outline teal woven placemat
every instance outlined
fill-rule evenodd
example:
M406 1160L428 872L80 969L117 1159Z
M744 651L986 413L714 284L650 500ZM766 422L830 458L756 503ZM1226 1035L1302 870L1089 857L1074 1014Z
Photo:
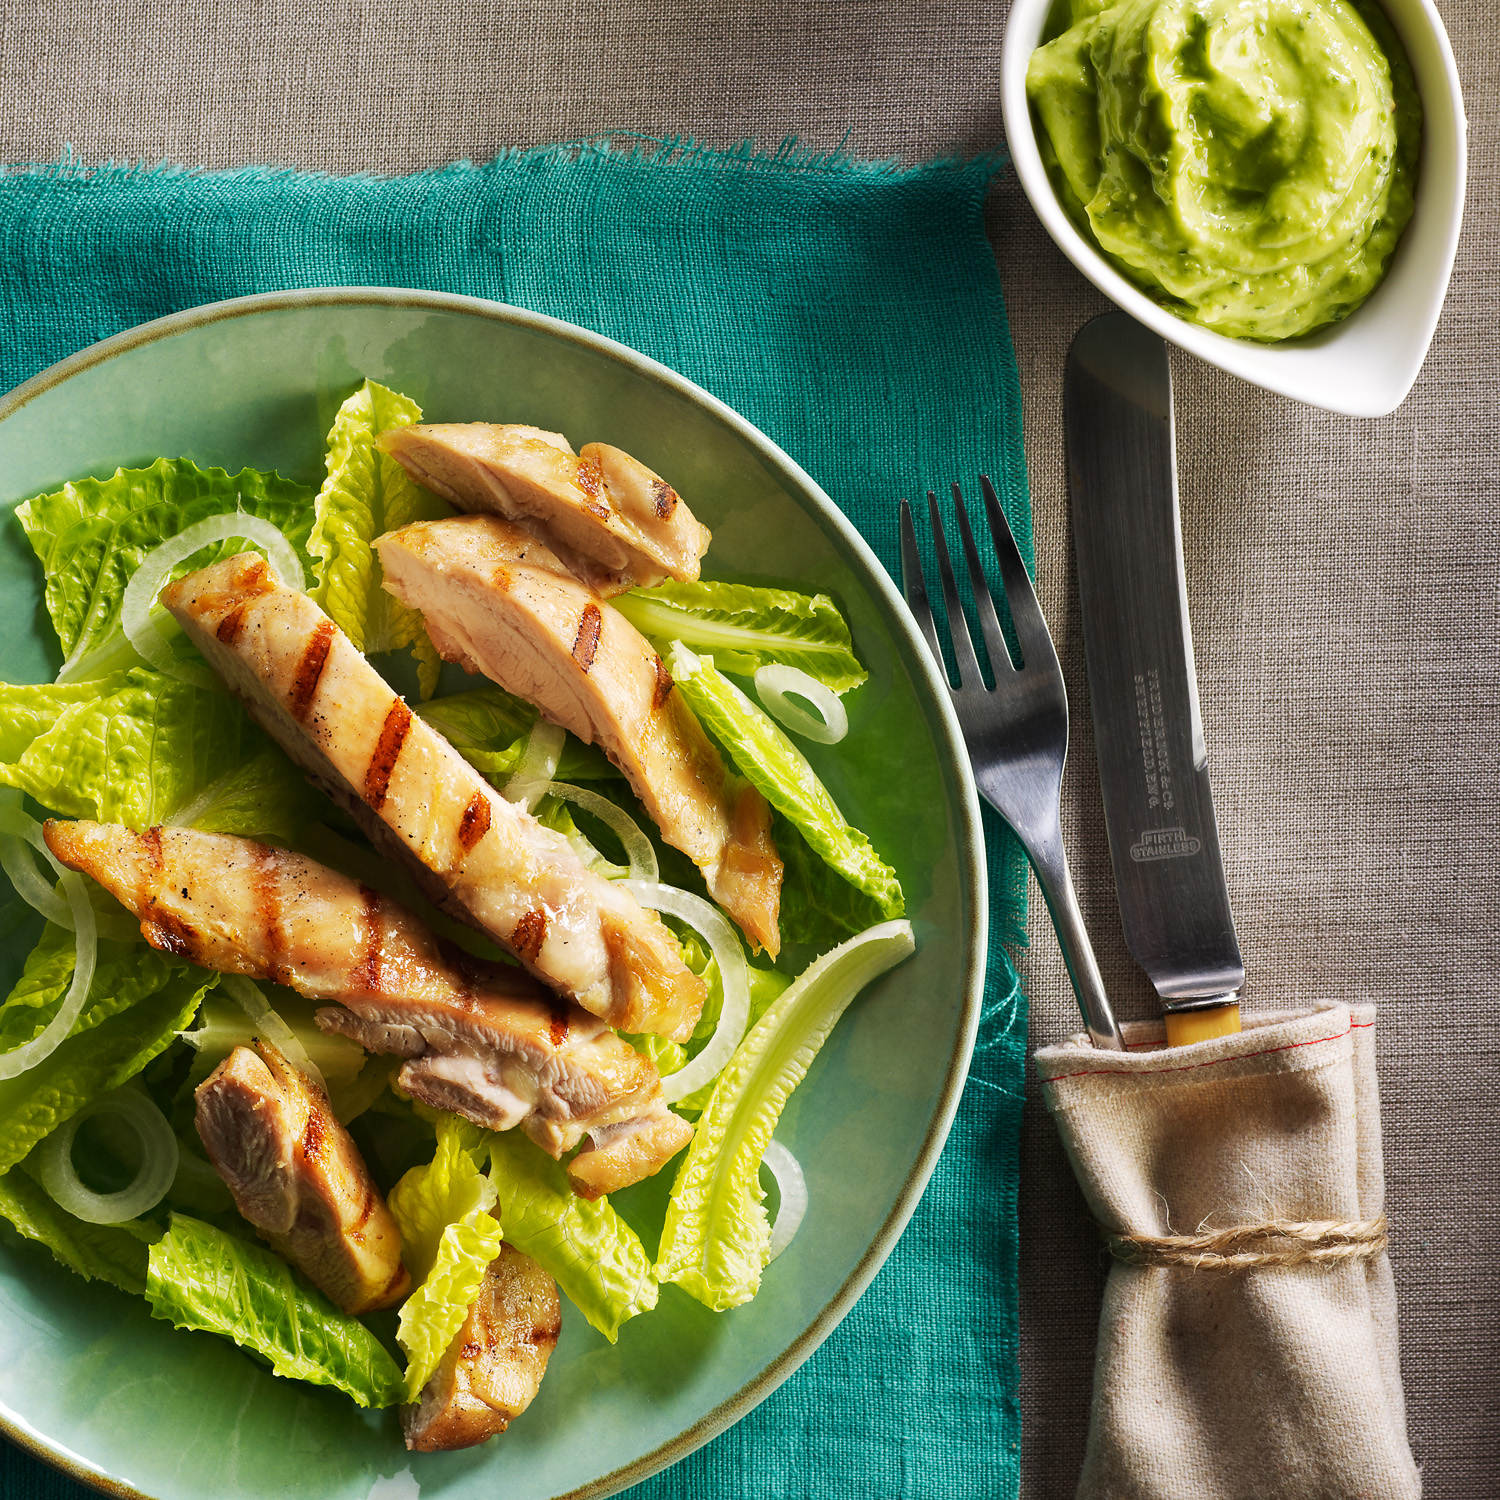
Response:
M183 308L247 293L331 284L405 286L476 295L554 315L620 340L699 382L773 437L825 487L893 571L897 563L894 497L990 472L1027 552L1030 535L1016 370L981 206L996 160L907 168L806 155L789 146L773 156L594 141L400 178L334 178L261 168L219 173L60 165L0 175L0 391L107 335ZM985 809L993 913L989 976L980 1042L950 1141L911 1224L884 1268L841 1326L796 1374L729 1432L630 1493L639 1500L933 1500L1015 1494L1019 1446L1015 1214L1026 1007L1003 944L1024 930L1025 865L1014 841ZM61 1500L87 1492L13 1449L0 1444L0 1493L12 1500Z

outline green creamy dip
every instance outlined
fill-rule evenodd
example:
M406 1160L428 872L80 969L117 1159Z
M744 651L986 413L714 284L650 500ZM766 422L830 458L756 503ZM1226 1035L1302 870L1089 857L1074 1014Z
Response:
M1060 0L1048 41L1030 57L1026 88L1039 123L1038 142L1060 198L1081 229L1128 276L1171 311L1227 335L1270 341L1294 337L1347 316L1373 291L1411 214L1422 114L1409 63L1385 16L1371 4L1319 0Z

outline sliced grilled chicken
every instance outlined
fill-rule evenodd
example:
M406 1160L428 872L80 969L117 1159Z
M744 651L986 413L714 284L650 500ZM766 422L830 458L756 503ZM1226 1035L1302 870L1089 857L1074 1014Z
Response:
M770 834L770 810L757 790L727 773L723 761L649 643L626 618L570 574L553 552L521 528L495 516L468 516L410 525L377 540L386 586L402 603L423 613L429 636L441 654L535 704L545 716L587 742L597 742L629 781L667 841L688 855L703 872L710 890L759 948L779 952L778 911L783 868Z
M307 597L280 584L259 554L245 553L185 577L161 591L164 602L221 677L313 780L352 814L382 851L408 864L433 902L490 935L554 990L625 1031L656 1031L682 1041L692 1033L706 987L686 966L671 931L624 890L587 870L565 839L498 794L429 724L414 715L332 621Z
M657 1068L595 1016L552 997L522 971L480 962L455 949L446 950L404 906L303 856L232 836L158 827L139 835L122 825L53 821L44 824L44 838L59 861L94 878L136 915L148 943L206 967L282 983L313 1000L340 1002L316 1014L321 1029L349 1036L369 1050L405 1058L396 1082L410 1094L496 1131L520 1127L556 1159L592 1134L594 1143L568 1163L581 1193L592 1198L652 1174L686 1144L693 1130L664 1104ZM621 1153L621 1128L635 1126L645 1149Z
M541 1003L503 1002L481 993L466 1007L377 1005L318 1010L316 1020L322 1030L347 1036L368 1049L406 1058L395 1080L406 1093L495 1131L518 1125L556 1160L587 1136L590 1144L566 1163L566 1175L578 1196L594 1199L655 1174L692 1139L692 1125L666 1107L656 1067L602 1023L576 1007L550 1008Z
M692 1127L665 1107L655 1116L643 1113L591 1131L589 1150L581 1151L567 1163L566 1174L575 1194L591 1201L653 1175L692 1139Z
M229 1188L239 1210L265 1240L345 1312L359 1314L396 1305L410 1291L410 1277L400 1259L400 1232L347 1131L337 1122L322 1088L291 1066L275 1048L257 1040L256 1051L237 1047L196 1090L196 1125L209 1159Z
M443 1451L474 1446L504 1431L529 1405L537 1393L561 1329L561 1306L555 1282L538 1264L506 1242L490 1264L469 1313L414 1405L402 1408L402 1425L409 1451Z
M383 431L376 441L418 481L464 511L493 513L516 522L549 546L580 579L605 595L671 578L694 581L711 536L667 482L622 451L605 444L588 444L576 455L564 436L524 425L473 424L408 425Z

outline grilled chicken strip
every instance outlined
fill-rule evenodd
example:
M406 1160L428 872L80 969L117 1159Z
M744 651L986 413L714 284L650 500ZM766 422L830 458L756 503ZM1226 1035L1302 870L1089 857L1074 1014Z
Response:
M705 984L686 967L674 936L654 913L643 910L628 892L589 871L562 837L498 794L429 724L414 715L332 621L308 597L280 584L259 554L245 553L185 577L161 591L161 599L222 678L314 781L350 812L382 851L409 864L430 900L493 937L550 987L622 1030L659 1032L680 1041L690 1036L705 998Z
M265 1240L346 1313L359 1314L396 1305L410 1291L410 1276L400 1260L400 1232L347 1131L338 1123L320 1086L291 1066L274 1047L257 1040L256 1051L237 1046L196 1090L196 1125L209 1159L229 1188L239 1210Z
M627 779L668 842L687 854L704 873L710 891L756 944L774 956L779 951L778 910L783 868L770 834L770 810L758 790L727 774L723 761L649 643L626 618L573 577L549 548L512 523L489 515L411 524L376 541L388 590L406 606L422 611L430 639L444 657L489 677L586 742L598 742Z
M142 934L151 945L212 969L280 982L313 1000L340 1002L316 1014L321 1029L349 1036L369 1050L406 1058L396 1081L408 1093L495 1131L519 1126L555 1159L592 1134L592 1145L569 1162L568 1173L582 1195L593 1198L654 1173L686 1144L692 1128L665 1106L658 1070L595 1016L552 997L523 972L445 950L412 912L367 887L298 854L232 836L160 827L139 835L122 825L51 821L44 825L45 842L61 862L96 879L140 919Z
M694 581L711 537L668 483L624 452L607 444L588 444L576 455L564 435L528 426L477 424L407 425L382 432L376 441L421 484L465 511L493 513L517 523L550 547L574 574L605 596L671 578Z
M502 1243L499 1255L490 1264L465 1321L420 1394L418 1403L402 1408L401 1420L408 1450L440 1451L472 1447L503 1431L534 1400L561 1329L561 1306L555 1282L538 1264L508 1243Z

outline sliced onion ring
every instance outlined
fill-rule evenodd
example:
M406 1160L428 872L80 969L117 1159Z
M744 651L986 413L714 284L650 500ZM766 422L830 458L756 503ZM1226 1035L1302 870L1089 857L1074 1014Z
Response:
M34 821L12 805L0 806L0 864L19 897L49 921L68 930L73 929L73 918L67 902L53 890L39 872L26 847L31 841L28 831L21 831L20 822L36 827Z
M178 1169L178 1143L170 1125L158 1108L145 1094L126 1086L91 1102L52 1132L38 1148L37 1161L43 1185L54 1200L69 1213L91 1224L113 1224L136 1218L160 1202L170 1188ZM97 1194L85 1186L76 1173L71 1154L77 1130L85 1119L98 1115L109 1115L123 1121L135 1134L141 1146L141 1164L134 1179L127 1187L115 1193Z
M705 939L716 961L723 990L723 1004L716 1029L702 1050L681 1069L663 1078L663 1096L669 1104L685 1098L716 1077L732 1057L744 1035L749 1018L749 990L747 966L742 948L727 919L715 908L698 896L668 885L625 880L619 883L643 906L672 915L692 926Z
M552 781L566 740L566 730L539 717L529 734L520 763L501 791L507 800L520 804L529 812L533 811Z
M76 930L71 908L38 871L26 847L30 845L40 853L60 876L67 872L47 846L39 823L28 815L12 800L0 800L0 864L19 897L48 921L70 932ZM123 942L139 939L139 925L125 913L102 915L95 912L96 937Z
M71 984L57 1013L41 1033L25 1044L0 1054L0 1080L16 1077L45 1059L67 1038L85 1005L95 970L98 932L95 915L82 877L58 864L42 843L43 852L59 873L71 920L68 924L75 934L76 956ZM7 813L23 819L40 833L34 822L12 804L7 807Z
M245 976L225 973L221 977L220 986L244 1011L257 1033L280 1052L287 1062L313 1081L327 1094L327 1086L323 1075L291 1028L266 999L256 984Z
M775 663L762 666L754 674L754 685L765 709L787 729L817 743L832 744L840 742L848 732L847 712L839 696L825 685L802 670L788 665ZM793 693L813 704L821 717L816 717L800 705L791 701L788 695Z
M546 793L572 803L596 817L610 828L621 841L629 864L629 879L652 884L660 883L659 867L654 848L649 839L630 815L604 797L587 789L564 783L552 782L545 789Z
M230 539L242 539L265 549L273 569L283 584L301 590L305 588L305 577L299 558L288 539L268 520L236 510L199 521L148 552L128 582L121 602L120 623L132 646L148 663L167 674L198 685L216 685L217 680L206 667L178 662L150 613L158 594L176 565L208 545ZM75 658L68 659L58 677L64 681Z
M776 1259L791 1242L802 1222L808 1205L808 1193L804 1174L799 1162L789 1150L773 1139L768 1146L761 1164L770 1171L778 1186L780 1198L776 1219L772 1228L768 1261Z

